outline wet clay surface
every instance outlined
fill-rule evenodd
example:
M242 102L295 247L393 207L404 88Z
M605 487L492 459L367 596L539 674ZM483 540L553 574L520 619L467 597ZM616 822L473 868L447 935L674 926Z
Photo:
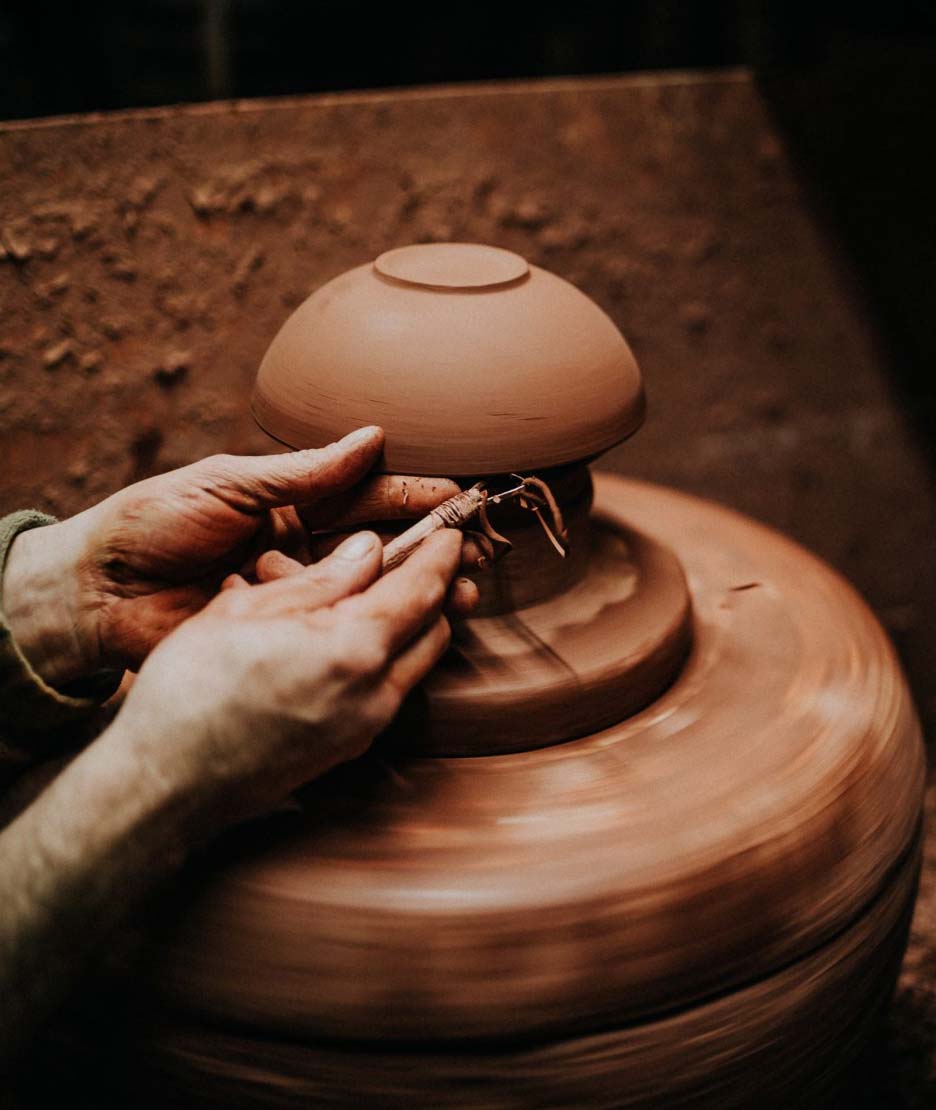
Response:
M849 1084L848 1076L860 1071L848 1046L866 1039L885 1006L906 936L905 904L914 884L916 859L912 855L889 889L855 925L815 953L758 984L641 1025L556 1041L499 1044L494 1052L477 1045L443 1046L427 1057L405 1046L388 1050L372 1043L349 1048L339 1043L306 1046L177 1022L155 1027L146 1044L142 1072L154 1080L145 1090L171 1094L186 1107L230 1105L250 1108L324 1106L408 1107L416 1105L493 1110L523 1110L528 1106L668 1109L672 1106L806 1108L854 1107L863 1084ZM892 1088L878 1088L872 1107L892 1106ZM830 1067L829 1053L840 1055L838 1068ZM160 1104L150 1096L145 1105Z
M212 992L233 990L249 1009L247 977L269 1001L258 1009L280 1027L329 1035L454 1038L568 1028L580 1011L633 1019L760 975L813 948L845 927L875 895L916 836L924 771L917 725L890 646L864 606L843 581L802 549L722 508L653 486L604 477L597 483L596 506L611 534L622 526L675 552L693 589L692 653L673 684L643 711L578 740L498 758L422 759L396 754L395 744L307 792L309 824L240 867L205 898L209 923L188 920L183 931L209 969L187 995L199 1010ZM293 990L285 992L264 957L289 970ZM462 706L465 717L484 710L484 688ZM653 581L660 570L642 559L636 572ZM582 969L590 964L602 975L582 983ZM556 647L574 659L575 640ZM512 696L528 693L518 675ZM606 572L596 551L596 578ZM508 663L510 650L492 650Z
M609 532L625 525L676 551L691 584L694 618L693 653L674 684L641 713L583 739L502 757L413 758L386 746L303 793L304 815L282 816L217 854L151 977L171 1013L156 1033L156 1055L181 1083L208 1099L220 1077L244 1076L257 1105L296 1104L313 1094L336 1105L528 1106L550 1089L568 1106L747 1105L754 1096L778 1105L791 1090L803 1101L828 1081L831 1061L846 1062L891 990L917 875L923 766L917 726L891 648L864 605L838 576L791 542L719 507L645 484L603 478L596 485L596 508ZM474 1080L465 1091L449 1084L474 1066Z
M497 523L511 534L510 553L474 576L482 595L472 619L455 625L451 649L425 682L407 700L391 728L390 748L408 754L465 756L527 751L584 736L625 719L659 697L679 674L692 645L692 610L684 569L669 548L640 533L592 514L592 476L585 465L547 473L570 538L567 558L557 556L532 513L521 508L506 509Z

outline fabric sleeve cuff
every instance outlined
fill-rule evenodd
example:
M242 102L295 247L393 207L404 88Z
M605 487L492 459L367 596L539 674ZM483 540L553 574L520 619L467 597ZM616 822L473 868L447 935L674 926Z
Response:
M89 718L119 687L123 673L106 670L60 689L51 686L36 672L17 645L4 615L0 610L0 737L0 748L27 748L30 755L54 753L62 749L54 734ZM0 519L0 583L13 542L21 532L55 523L56 518L37 511L27 510L14 513Z

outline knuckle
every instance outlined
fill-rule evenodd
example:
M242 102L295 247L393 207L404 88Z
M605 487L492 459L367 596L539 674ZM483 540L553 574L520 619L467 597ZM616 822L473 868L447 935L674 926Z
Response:
M462 532L456 528L445 528L438 532L437 546L445 556L451 558L460 548L463 538Z
M445 598L449 584L447 579L438 574L429 579L424 590L423 599L426 610L431 610L440 606L443 602Z
M287 556L280 551L274 549L265 552L258 557L256 564L256 574L265 580L270 581L290 577L303 569L302 565L299 561Z
M397 683L388 678L370 700L367 709L369 722L375 733L384 729L393 719L400 710L406 691L400 689Z
M207 476L211 477L228 473L235 461L235 456L225 453L214 453L195 465Z
M387 661L386 651L382 650L371 630L362 622L348 622L333 641L331 655L331 669L334 676L346 681L353 681L371 676L383 669Z
M255 595L253 590L227 589L216 595L204 610L212 615L228 620L237 620L248 616L256 607Z
M461 558L463 540L461 533L453 529L443 529L435 534L438 538L433 537L434 543L429 560L432 576L447 583L455 573Z
M382 502L381 506L382 514L388 518L398 517L404 510L409 500L409 490L405 480L397 476L390 476L380 481L379 494Z
M230 454L216 453L192 465L191 473L195 482L186 489L189 496L198 496L199 491L224 491L237 481L239 457Z

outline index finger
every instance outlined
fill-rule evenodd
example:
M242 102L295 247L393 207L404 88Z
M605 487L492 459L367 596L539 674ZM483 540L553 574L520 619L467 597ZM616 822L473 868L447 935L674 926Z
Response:
M364 481L339 497L328 497L298 510L303 523L310 529L339 529L384 520L416 518L426 515L444 501L460 492L460 488L452 479L399 475L378 475Z
M366 623L369 635L383 652L392 656L423 630L440 612L450 585L460 565L462 537L456 529L442 529L427 538L407 561L381 578L362 593L339 603L342 613L350 619Z

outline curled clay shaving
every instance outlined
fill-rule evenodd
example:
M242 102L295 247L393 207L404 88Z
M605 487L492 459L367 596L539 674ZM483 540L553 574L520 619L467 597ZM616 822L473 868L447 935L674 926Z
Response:
M512 548L511 542L491 525L487 512L488 503L497 504L516 497L521 508L534 512L548 539L559 554L565 558L568 535L557 503L547 484L539 478L514 475L520 483L517 487L490 495L481 481L445 501L406 531L388 543L384 550L383 571L391 570L407 558L425 538L440 528L464 529L473 518L477 517L480 533L484 538L482 560L496 560ZM552 528L543 515L543 509L547 509L552 519Z
M476 529L464 528L462 533L473 540L483 553L475 561L476 569L483 570L491 563L496 561L497 553L491 540L484 532Z
M534 512L549 541L561 557L566 557L568 549L568 531L565 525L560 508L551 490L545 481L536 477L526 477L515 475L521 481L524 491L519 497L519 504L524 508ZM552 522L552 529L542 513L543 508L548 509Z
M521 508L533 512L550 542L560 556L564 558L567 553L568 535L559 506L549 486L542 479L513 474L520 484L514 489L491 495L481 487L481 503L477 510L481 533L486 537L492 549L494 558L504 555L511 549L512 545L508 538L497 531L490 522L487 511L488 500L494 505L516 497ZM552 523L552 528L543 515L543 509L548 510Z
M496 530L490 522L487 512L487 494L485 491L478 512L478 518L481 526L480 531L491 548L491 558L495 559L507 553L512 547L511 541Z

